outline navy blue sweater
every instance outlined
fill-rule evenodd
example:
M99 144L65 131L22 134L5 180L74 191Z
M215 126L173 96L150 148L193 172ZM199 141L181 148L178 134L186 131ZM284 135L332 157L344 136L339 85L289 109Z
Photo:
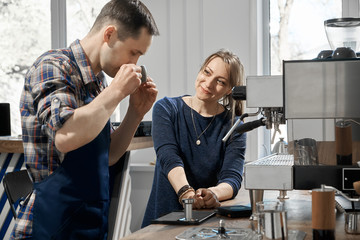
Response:
M179 204L177 196L167 177L169 171L178 166L182 166L185 171L188 182L195 189L212 187L224 182L229 184L233 189L233 197L236 196L241 186L243 170L246 142L246 134L242 134L234 133L225 144L221 141L231 127L231 118L228 109L217 115L212 123L206 131L200 138L202 144L196 145L197 136L195 132L192 120L190 108L180 97L171 98L165 97L155 103L153 110L152 123L152 135L157 158L156 163L153 185L142 225L144 227L150 224L152 220L171 212L182 209L182 205ZM203 117L193 109L194 120L198 135L208 126L213 117Z

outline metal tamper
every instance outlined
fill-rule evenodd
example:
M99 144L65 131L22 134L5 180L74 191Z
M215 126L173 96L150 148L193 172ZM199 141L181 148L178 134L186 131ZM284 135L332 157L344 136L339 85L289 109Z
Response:
M195 200L193 199L184 199L182 200L184 207L185 217L185 221L192 221L194 220L192 216L192 206Z

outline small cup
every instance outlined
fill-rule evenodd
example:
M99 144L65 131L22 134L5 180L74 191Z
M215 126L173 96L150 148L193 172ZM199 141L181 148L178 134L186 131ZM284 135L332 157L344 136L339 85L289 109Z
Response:
M346 233L351 234L360 234L360 212L346 212L345 215L345 229Z
M280 240L288 239L287 222L287 213L284 208L284 204L279 201L264 201L256 203L256 207L258 216L258 234L262 234L262 239L282 239Z
M317 165L319 164L318 157L317 144L315 139L309 138L302 138L304 139L295 140L294 143L294 165Z
M141 75L142 73L141 83L143 83L147 81L147 71L145 65L142 65L141 68Z

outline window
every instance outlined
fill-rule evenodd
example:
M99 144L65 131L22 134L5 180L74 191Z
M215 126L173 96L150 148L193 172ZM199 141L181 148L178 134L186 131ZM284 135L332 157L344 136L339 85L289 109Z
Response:
M21 127L19 105L25 74L36 58L51 47L51 36L50 5L50 1L46 0L3 0L0 4L0 35L2 39L0 42L0 55L2 58L0 65L0 102L10 103L11 115L11 123L12 135L17 135L21 134Z
M328 19L342 17L342 1L338 0L321 0L317 1L309 0L270 0L270 8L271 66L271 75L282 75L282 60L299 60L316 58L318 54L321 50L331 49L327 39L324 27L324 21ZM281 134L276 134L275 142L282 136L287 142L287 132L286 125L280 125ZM274 134L272 129L272 135Z
M52 46L51 31L58 31L59 25L64 23L52 22L51 15L61 14L60 6L54 3L59 3L63 4L62 0L2 0L0 4L0 35L2 39L0 42L0 55L2 59L0 63L0 102L5 103L10 103L11 113L11 135L16 136L21 134L21 125L19 105L25 75L27 71L39 55L52 48L56 48L59 46ZM67 36L67 43L61 42L60 46L67 46L76 39L80 39L84 37L90 29L103 6L109 0L66 0L67 18L67 33L60 33ZM116 116L120 117L118 111L112 117L113 122L117 120ZM55 40L65 41L60 38Z
M74 40L78 39L82 39L88 32L91 28L97 16L102 8L109 0L67 0L66 10L67 32L67 45L71 44Z

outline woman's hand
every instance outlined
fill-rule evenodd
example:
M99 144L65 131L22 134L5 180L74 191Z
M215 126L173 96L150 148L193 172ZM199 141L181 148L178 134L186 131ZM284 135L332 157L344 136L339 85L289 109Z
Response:
M209 189L203 188L199 188L201 189L196 190L195 197L194 195L195 201L193 207L194 209L211 208L216 208L220 206L221 205L216 195Z

